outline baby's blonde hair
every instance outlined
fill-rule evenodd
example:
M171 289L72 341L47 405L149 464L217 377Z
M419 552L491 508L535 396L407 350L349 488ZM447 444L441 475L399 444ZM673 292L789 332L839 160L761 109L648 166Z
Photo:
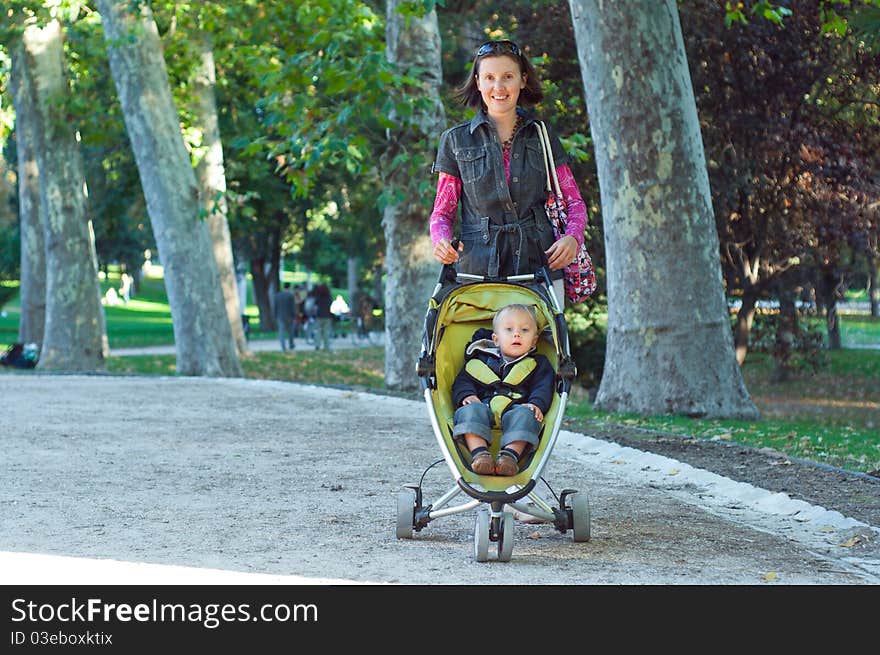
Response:
M495 314L493 318L493 331L497 331L497 327L501 317L507 313L516 311L528 314L534 323L536 331L538 322L536 313L534 307L518 303L513 303L500 308Z

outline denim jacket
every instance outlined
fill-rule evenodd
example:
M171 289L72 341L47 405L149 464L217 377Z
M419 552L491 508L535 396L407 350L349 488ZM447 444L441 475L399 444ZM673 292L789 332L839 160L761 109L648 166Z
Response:
M460 237L464 247L457 270L464 273L493 277L532 273L545 264L543 253L555 240L543 206L547 197L544 159L535 119L518 107L523 122L512 143L509 186L505 174L501 145L497 133L484 111L478 111L472 119L448 129L441 135L433 172L444 172L462 180ZM569 159L556 135L549 131L556 166L568 163ZM553 271L553 279L562 277L563 271Z

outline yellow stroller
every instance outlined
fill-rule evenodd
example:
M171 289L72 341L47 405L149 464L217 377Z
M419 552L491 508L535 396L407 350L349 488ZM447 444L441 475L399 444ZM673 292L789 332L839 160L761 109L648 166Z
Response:
M417 369L435 436L444 459L451 473L456 484L433 503L425 504L420 484L407 484L397 494L397 539L409 539L439 517L477 509L474 533L474 556L478 562L488 561L490 543L497 543L497 560L510 561L513 549L514 521L512 509L545 523L551 523L561 532L572 531L575 543L590 540L590 510L587 494L565 488L558 497L558 507L552 507L533 491L542 471L557 438L576 368L569 352L567 327L563 318L561 300L555 297L548 271L543 269L534 274L495 279L458 273L450 266L444 266L428 307ZM556 372L556 386L552 403L545 415L538 447L521 460L519 472L512 477L475 474L470 467L470 455L466 447L452 437L454 408L451 397L452 382L464 363L464 349L478 328L491 328L492 317L499 308L513 302L535 307L540 335L537 351L547 357ZM450 502L463 492L470 498L466 502L450 507ZM498 438L492 444L492 456L497 455ZM528 497L532 503L520 502Z

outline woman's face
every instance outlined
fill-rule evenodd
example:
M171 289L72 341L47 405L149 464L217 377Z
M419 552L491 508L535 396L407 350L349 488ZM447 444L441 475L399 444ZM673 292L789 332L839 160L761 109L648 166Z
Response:
M520 92L525 86L526 81L517 59L507 55L485 57L479 61L476 82L484 103L490 115L498 115L507 113L515 110Z

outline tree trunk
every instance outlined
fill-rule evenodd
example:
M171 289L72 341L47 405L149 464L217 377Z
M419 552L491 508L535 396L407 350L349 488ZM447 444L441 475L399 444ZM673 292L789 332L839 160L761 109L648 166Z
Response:
M780 281L777 292L780 312L776 330L774 356L776 367L770 379L775 382L784 382L790 379L792 371L792 365L791 361L795 350L798 330L797 312L792 291Z
M868 291L870 307L870 313L872 317L876 317L880 316L880 275L878 275L878 268L880 268L880 259L869 252L867 256L867 263L869 280L868 281Z
M816 288L819 304L824 311L828 344L828 348L832 350L840 350L842 345L837 304L837 289L839 280L833 271L829 271L825 269L818 269Z
M29 25L22 34L25 59L33 85L32 107L34 112L37 139L35 145L40 184L40 202L45 213L44 234L46 258L46 301L44 331L38 367L47 370L80 371L105 370L105 333L97 272L94 238L87 212L87 200L83 165L74 131L63 113L68 89L64 68L62 31L59 23L53 20L44 28Z
M35 92L22 45L18 44L12 55L10 83L16 115L15 127L17 158L18 192L21 250L19 343L35 343L42 347L46 312L46 291L45 212L40 200L39 173L37 163L38 131L36 111L34 106Z
M748 352L750 341L750 335L755 313L758 296L753 287L746 287L743 296L741 305L736 318L736 322L734 330L734 344L737 363L741 365L744 361Z
M647 415L668 414L755 419L759 413L749 397L735 356L720 268L719 248L700 130L675 0L628 4L627 9L606 6L599 0L570 0L600 185L606 249L608 314L606 363L595 404L602 409Z
M223 151L219 129L215 93L215 71L213 53L209 37L206 33L200 33L197 38L200 51L200 61L191 84L193 90L195 127L201 130L203 155L199 161L196 170L199 183L201 207L205 214L213 247L213 253L217 266L228 319L239 356L249 353L243 329L241 316L243 312L239 300L229 226Z
M359 265L359 261L357 257L350 255L347 258L347 272L346 279L349 301L352 311L354 310L353 304L356 298L359 294L358 277Z
M127 130L138 168L145 199L165 276L165 284L171 309L177 355L177 374L240 377L242 371L227 314L208 227L200 218L198 188L194 172L181 134L178 115L172 97L158 32L149 7L141 3L140 15L133 13L132 3L119 0L99 0L97 4L103 23L111 72L120 99Z
M254 301L258 308L260 329L261 332L272 332L278 329L272 311L272 297L277 288L277 266L267 266L264 258L251 260L250 264Z
M415 179L404 170L384 167L384 185L397 191L404 200L386 206L383 216L383 226L386 242L385 330L386 334L385 385L391 389L415 389L419 386L414 366L418 358L427 304L439 274L439 265L433 258L424 199L417 190L419 179ZM422 87L411 92L432 100L431 110L417 112L406 124L400 123L397 130L389 133L389 144L384 157L389 163L401 152L424 156L427 162L433 155L428 146L435 143L445 125L445 114L439 92L442 82L441 45L436 13L433 9L422 17L412 17L408 22L397 11L400 0L391 0L387 3L386 58L402 71L414 66L421 70Z

